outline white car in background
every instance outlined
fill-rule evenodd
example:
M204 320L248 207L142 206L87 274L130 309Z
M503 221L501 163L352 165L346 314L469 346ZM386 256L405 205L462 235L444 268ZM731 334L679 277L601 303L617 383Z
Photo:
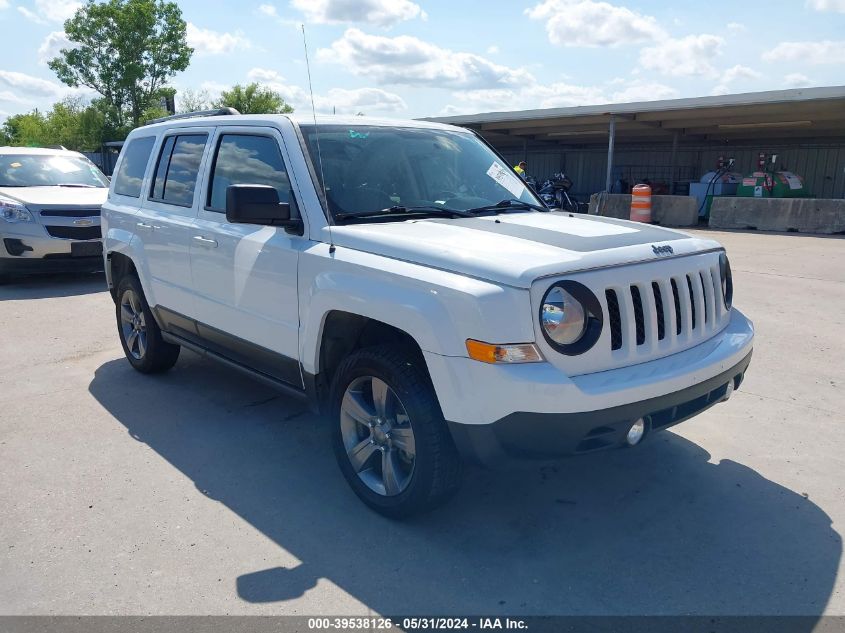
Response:
M61 149L0 147L0 281L21 274L102 269L100 209L107 197L109 182L93 162L80 153Z

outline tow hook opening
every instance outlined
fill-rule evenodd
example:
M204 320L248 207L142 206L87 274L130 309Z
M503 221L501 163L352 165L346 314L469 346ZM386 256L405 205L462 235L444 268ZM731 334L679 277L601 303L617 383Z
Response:
M641 443L648 431L650 426L650 421L646 418L639 418L633 422L626 433L625 441L628 446L632 447Z

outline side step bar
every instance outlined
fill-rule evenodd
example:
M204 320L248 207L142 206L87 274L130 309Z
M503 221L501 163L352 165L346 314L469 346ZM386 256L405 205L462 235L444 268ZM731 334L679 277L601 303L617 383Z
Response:
M162 331L162 338L169 343L179 345L193 352L221 363L269 386L289 396L302 400L308 400L308 395L305 390L299 389L265 374L243 365L181 337L168 332Z

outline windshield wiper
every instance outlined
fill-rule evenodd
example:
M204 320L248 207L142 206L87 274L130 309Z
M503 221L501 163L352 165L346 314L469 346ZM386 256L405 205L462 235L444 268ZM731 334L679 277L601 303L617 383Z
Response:
M548 212L548 208L542 206L529 203L516 199L506 199L494 204L468 209L465 213L472 214L476 214L484 212L506 212L512 210L524 210L529 209L544 212Z
M405 215L432 214L450 217L472 217L472 214L468 212L435 206L412 206L408 207L399 205L375 211L370 211L348 212L336 214L334 218L338 220L365 218L395 215Z
M82 183L58 183L54 186L64 187L87 188L100 188L95 185L88 184Z

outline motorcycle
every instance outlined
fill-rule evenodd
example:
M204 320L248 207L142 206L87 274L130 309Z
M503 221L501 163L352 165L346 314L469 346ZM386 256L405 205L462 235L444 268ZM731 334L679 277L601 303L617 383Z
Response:
M574 184L570 178L561 172L556 174L550 179L545 181L537 192L545 204L551 208L555 208L574 213L583 213L585 211L575 197L568 193Z

